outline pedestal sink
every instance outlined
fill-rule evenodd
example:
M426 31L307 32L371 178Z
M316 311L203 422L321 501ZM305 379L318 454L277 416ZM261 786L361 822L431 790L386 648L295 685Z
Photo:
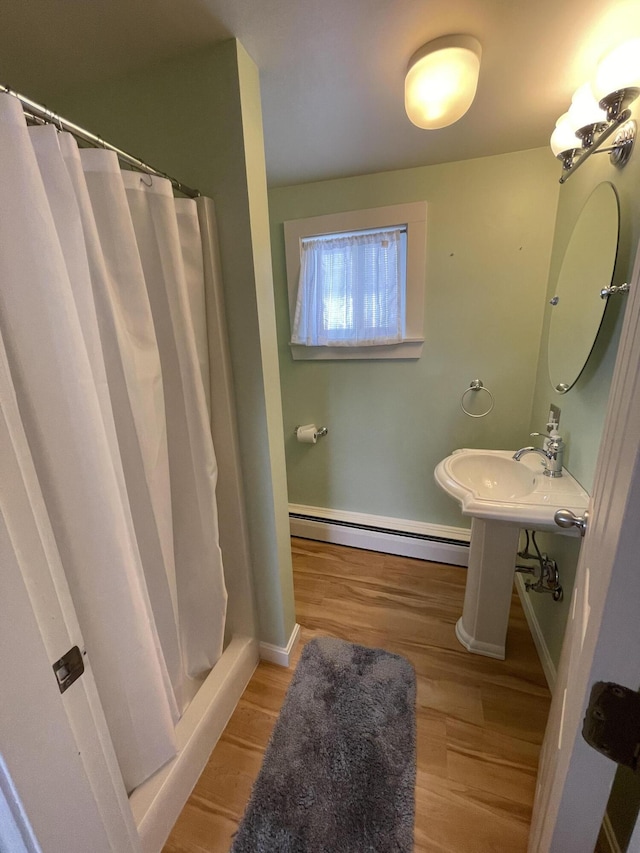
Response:
M459 449L437 465L434 474L437 484L459 503L463 514L472 518L469 564L462 616L456 626L456 636L465 648L472 652L500 659L505 659L505 644L520 528L548 531L564 535L578 535L577 531L561 531L553 520L557 509L566 508L581 516L588 507L589 495L565 468L562 477L554 478L544 476L544 460L537 454L526 455L517 463L513 458L513 451L500 451Z

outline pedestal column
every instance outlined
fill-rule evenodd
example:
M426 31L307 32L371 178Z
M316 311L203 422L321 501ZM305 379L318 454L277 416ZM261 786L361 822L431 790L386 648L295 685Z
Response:
M519 527L489 520L472 518L471 540L468 572L462 616L456 625L456 636L465 648L471 652L499 659L505 659L505 644L520 531Z

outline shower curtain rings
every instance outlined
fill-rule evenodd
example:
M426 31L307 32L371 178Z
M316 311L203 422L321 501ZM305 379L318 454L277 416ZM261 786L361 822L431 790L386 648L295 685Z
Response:
M481 418L486 416L492 411L495 402L493 396L480 379L475 379L471 381L469 388L466 389L462 396L460 404L463 412L470 417L475 418ZM465 407L465 399L469 393L483 391L489 396L489 406L486 411L479 414L474 414Z

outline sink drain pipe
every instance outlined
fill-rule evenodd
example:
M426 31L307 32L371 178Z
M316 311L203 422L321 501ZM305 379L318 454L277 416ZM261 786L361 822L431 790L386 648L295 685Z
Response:
M516 555L520 558L526 560L533 560L537 562L537 566L529 566L516 563L515 572L534 575L534 580L525 580L525 587L527 591L551 594L554 601L561 601L563 597L563 590L561 585L557 563L546 554L541 552L536 541L536 532L525 530L526 539L525 548ZM531 542L535 550L535 554L528 551Z

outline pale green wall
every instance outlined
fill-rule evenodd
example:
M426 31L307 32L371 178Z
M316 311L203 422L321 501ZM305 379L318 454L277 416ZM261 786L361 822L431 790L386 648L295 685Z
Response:
M266 436L261 435L262 423L255 422L256 391L243 383L239 376L235 394L243 400L244 426L253 439L253 459L248 467L245 493L252 508L251 528L261 535L254 549L254 572L262 639L277 645L286 647L295 623L295 605L294 601L280 382L277 345L267 189L259 74L256 65L238 43L238 62L240 89L242 93L242 122L244 138L249 208L258 328L253 332L251 340L245 339L244 316L246 307L240 297L232 322L238 329L237 348L245 359L250 348L259 348L263 388L257 389L265 410L264 425ZM253 468L262 468L262 476L254 479ZM259 483L264 484L260 494L253 493ZM265 567L264 560L266 554L269 558Z
M560 430L568 443L565 464L587 489L591 489L623 318L626 296L611 299L594 349L584 372L574 387L565 395L554 394L547 376L547 348L550 306L545 312L531 427L539 429L546 419L549 402L556 402L562 409ZM630 279L640 234L640 157L636 151L628 165L621 171L612 167L606 154L592 156L561 188L547 295L549 300L553 294L565 249L580 210L593 189L602 181L610 181L615 187L620 201L620 236L614 283L619 284ZM529 593L537 619L554 662L558 665L575 578L580 542L556 536L540 536L540 543L558 563L565 595L562 604L555 604L546 596ZM619 767L607 811L621 849L625 849L637 816L640 788L638 777Z
M553 392L547 373L547 345L551 308L547 301L553 296L564 253L579 212L592 191L601 181L609 181L615 186L620 202L620 236L614 283L620 284L630 278L640 231L640 158L637 151L623 171L612 166L606 153L593 156L561 186L547 293L532 417L530 424L532 430L544 429L550 401L561 407L560 431L567 442L565 465L587 490L591 490L624 311L625 296L614 297L607 307L603 323L593 351L584 372L574 387L565 396ZM531 593L530 598L553 660L558 664L573 587L579 548L579 540L539 535L540 544L558 562L564 591L564 601L559 604L552 602L549 597ZM584 297L599 299L598 292Z
M262 641L285 646L295 623L276 342L262 124L258 70L237 40L230 40L198 53L160 63L127 77L58 98L49 106L215 199L236 399L254 581Z
M460 162L281 188L270 189L269 197L289 493L291 503L368 513L456 526L465 526L457 504L435 485L432 472L439 461L458 447L512 448L523 445L528 432L558 191L555 163L546 150L541 149ZM290 325L288 312L283 230L285 220L426 199L427 203L426 344L418 361L353 361L293 362L289 350ZM473 378L481 378L495 396L495 410L484 419L470 419L460 410L460 397ZM311 422L329 427L329 435L315 446L298 444L292 436L296 425Z

